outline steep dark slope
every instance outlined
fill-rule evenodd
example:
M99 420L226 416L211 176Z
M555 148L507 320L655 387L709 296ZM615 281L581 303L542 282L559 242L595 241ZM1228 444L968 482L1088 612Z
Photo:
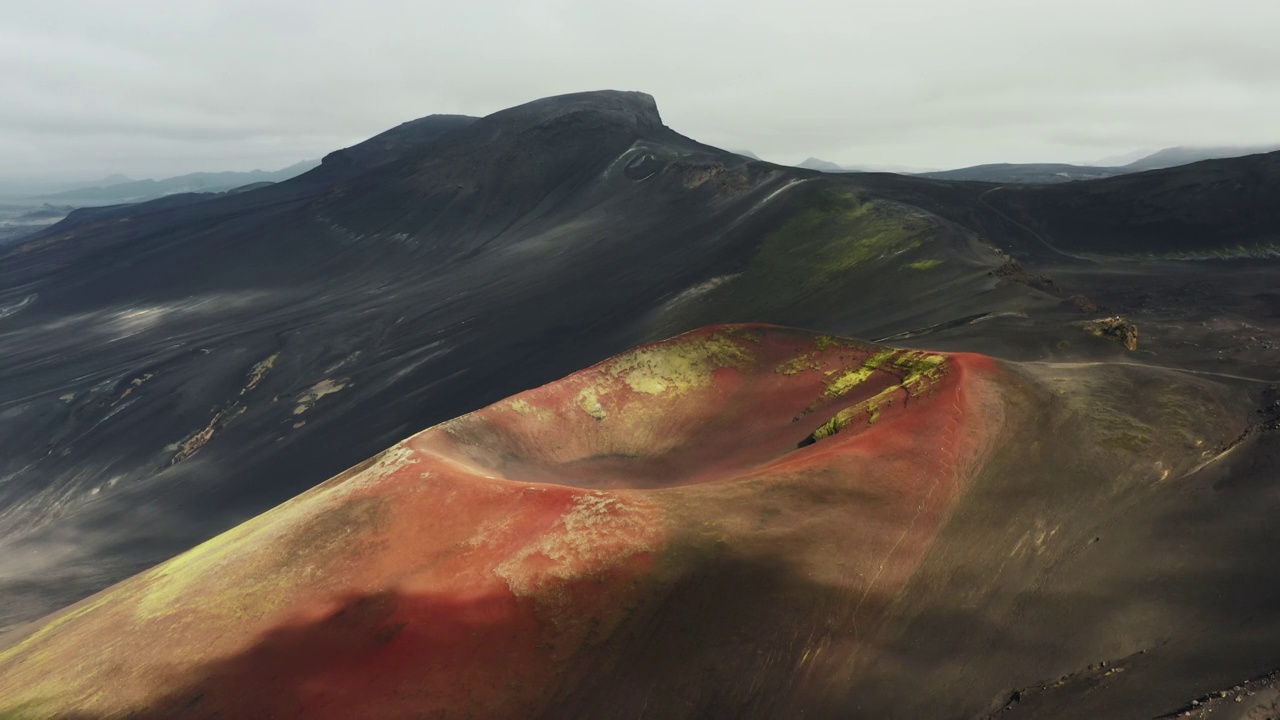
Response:
M1071 251L1113 255L1200 256L1276 255L1280 241L1280 152L1222 160L1210 160L1185 166L1122 176L1092 183L1003 189L985 196L986 201L1043 235L1051 244Z
M404 123L351 147L337 150L325 156L321 162L321 169L313 174L311 181L321 177L330 178L339 174L351 175L395 161L450 132L468 126L478 119L470 116L452 115L431 115Z

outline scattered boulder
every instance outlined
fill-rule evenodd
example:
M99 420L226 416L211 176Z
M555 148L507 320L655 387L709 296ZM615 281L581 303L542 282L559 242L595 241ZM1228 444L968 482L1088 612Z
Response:
M1263 393L1262 406L1258 411L1261 416L1261 429L1268 431L1280 430L1280 387L1273 386Z
M999 266L988 273L993 276L1001 279L1019 283L1059 296L1064 295L1064 290L1053 277L1047 274L1032 275L1019 261L1001 253L1002 257L1007 259Z
M1003 263L1001 266L990 272L997 277L1016 282L1031 282L1031 275L1021 266L1023 264L1011 258Z
M1099 311L1099 307L1087 297L1083 295L1078 294L1070 297L1070 302L1083 312L1091 314Z
M1119 315L1092 321L1085 325L1085 330L1091 334L1101 337L1110 337L1120 341L1129 351L1136 351L1138 347L1138 341L1139 335L1137 326Z

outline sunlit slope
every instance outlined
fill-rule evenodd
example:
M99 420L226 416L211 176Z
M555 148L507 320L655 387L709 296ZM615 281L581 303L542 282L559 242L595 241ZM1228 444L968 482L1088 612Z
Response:
M735 589L739 581L719 577L726 569L783 566L801 582L740 600L729 613L741 620L745 647L782 655L764 664L754 651L728 653L717 661L758 674L766 686L807 697L851 668L861 638L907 580L1003 427L998 368L986 358L897 350L766 326L729 326L704 330L644 348L415 435L380 456L201 546L52 617L0 654L0 707L20 718L79 712L93 718L139 712L145 717L437 717L529 717L574 694L581 677L602 667L622 668L642 656L624 652L635 636L666 643L685 631L652 620L655 612L704 611L703 602ZM702 601L671 590L693 584ZM749 683L732 692L751 698Z
M1238 395L1219 384L1166 371L1106 365L1004 365L983 356L904 350L765 325L712 326L637 350L429 429L275 509L10 637L0 656L0 710L7 717L370 717L700 717L704 716L935 717L997 709L1015 690L1070 673L1081 659L1170 647L1170 636L1200 652L1217 652L1214 638L1198 636L1193 619L1230 601L1174 585L1138 621L1108 609L1131 607L1151 573L1190 550L1153 545L1143 530L1161 510L1186 511L1184 493L1254 437L1240 419ZM1100 708L1157 708L1214 673L1130 667L1137 691L1070 695L1071 703L1106 697ZM1095 600L1062 600L1084 587Z

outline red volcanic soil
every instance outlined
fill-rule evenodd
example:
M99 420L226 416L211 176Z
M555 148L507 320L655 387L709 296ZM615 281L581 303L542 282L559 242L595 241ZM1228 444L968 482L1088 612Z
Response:
M522 718L560 711L607 717L633 701L674 718L718 697L741 708L803 707L858 671L858 651L921 560L1002 429L1001 371L986 357L903 351L765 325L708 328L642 348L418 434L385 453L209 542L42 621L0 652L0 717L45 717Z

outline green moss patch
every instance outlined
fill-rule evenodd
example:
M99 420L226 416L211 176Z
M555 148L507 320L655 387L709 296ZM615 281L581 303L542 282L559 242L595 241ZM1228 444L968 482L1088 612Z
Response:
M804 207L780 227L764 238L737 287L752 304L771 306L787 303L802 295L823 294L839 289L853 281L853 276L884 269L883 261L919 247L935 233L933 220L892 202L867 199L848 189L825 189L807 196Z
M928 271L942 264L941 259L930 258L909 263L903 266L908 269L918 271Z

